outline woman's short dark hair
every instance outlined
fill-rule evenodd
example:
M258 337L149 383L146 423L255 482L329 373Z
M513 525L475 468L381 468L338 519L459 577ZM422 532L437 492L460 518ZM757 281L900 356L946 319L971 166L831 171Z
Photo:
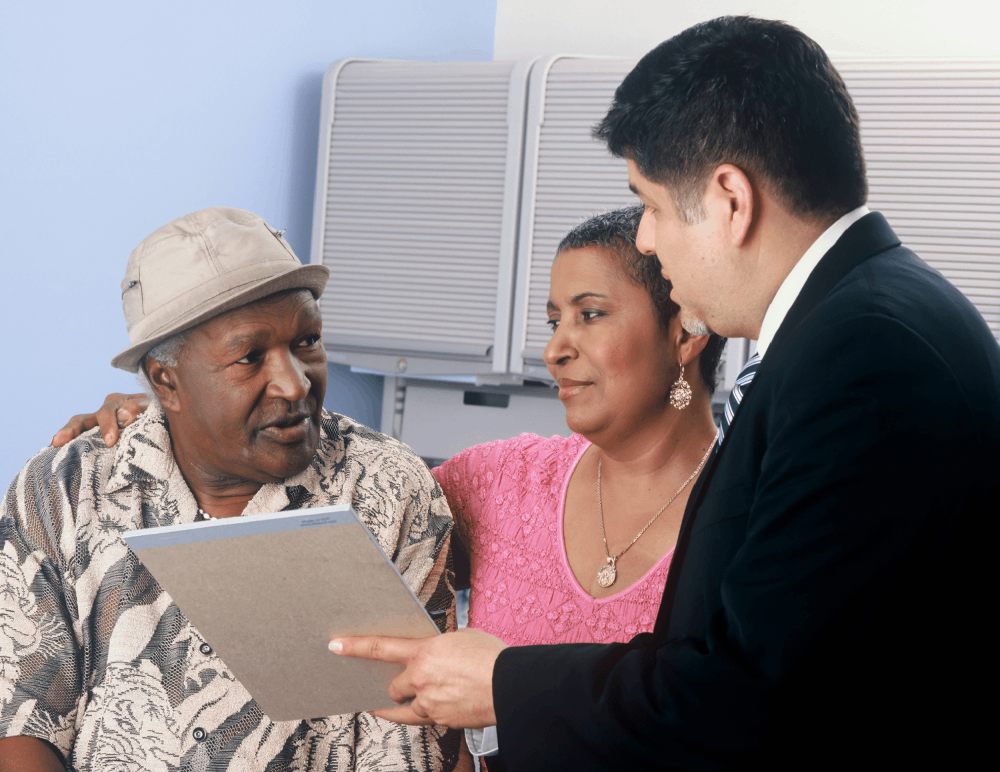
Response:
M642 254L636 247L635 237L643 211L642 207L631 207L612 211L594 216L572 229L562 240L557 249L557 254L567 250L595 247L605 249L618 260L626 276L647 291L656 310L660 327L666 331L672 318L679 312L679 306L670 299L671 283L663 278L659 262L656 257ZM717 386L717 370L726 339L713 333L699 359L700 376L710 395Z
M611 108L594 133L607 143L612 153L633 160L644 177L670 188L680 213L687 221L697 220L707 175L720 163L731 163L741 168L753 181L766 183L791 212L804 216L837 217L865 203L868 194L858 115L844 83L819 44L787 23L743 16L720 17L688 28L646 54L617 88Z

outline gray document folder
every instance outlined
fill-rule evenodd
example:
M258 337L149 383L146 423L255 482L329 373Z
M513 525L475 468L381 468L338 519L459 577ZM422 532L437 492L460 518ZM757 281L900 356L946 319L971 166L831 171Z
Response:
M263 710L274 721L305 719L392 706L386 687L402 666L336 656L326 648L331 637L355 634L379 634L406 637L425 637L439 632L423 607L348 504L330 507L216 520L126 532L124 540Z

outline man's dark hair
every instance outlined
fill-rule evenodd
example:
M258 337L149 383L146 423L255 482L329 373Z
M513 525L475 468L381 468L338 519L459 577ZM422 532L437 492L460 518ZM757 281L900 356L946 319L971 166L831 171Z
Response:
M742 169L755 184L767 185L789 210L801 216L837 217L866 202L867 186L857 113L844 83L821 47L799 30L782 22L732 15L697 24L663 43L644 56L616 90L612 107L594 132L615 155L630 158L645 177L672 190L681 215L696 220L708 174L720 163L731 163Z
M612 211L594 216L572 229L562 240L557 249L557 254L567 250L595 247L604 249L617 259L626 277L645 289L653 302L661 329L667 330L671 319L678 313L679 307L670 299L671 283L663 278L659 261L656 257L642 254L636 247L635 238L642 212L642 207L631 207ZM700 376L709 394L713 394L717 384L717 370L726 339L713 333L699 359Z

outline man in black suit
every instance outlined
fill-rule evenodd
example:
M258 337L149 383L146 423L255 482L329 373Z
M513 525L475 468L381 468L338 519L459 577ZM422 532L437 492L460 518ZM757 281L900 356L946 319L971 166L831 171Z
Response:
M817 44L787 24L743 17L716 19L684 31L648 54L624 80L598 133L628 163L631 186L646 207L636 243L658 255L684 312L720 334L758 339L758 349L723 427L719 448L689 502L655 630L626 644L508 648L482 634L463 632L420 643L365 639L346 640L343 652L405 661L408 667L392 687L395 699L414 699L396 718L428 717L450 726L498 725L500 764L509 769L837 769L922 763L959 769L985 737L973 700L984 688L986 585L981 576L985 518L997 512L1000 463L1000 349L981 317L962 295L900 243L882 216L865 209L867 189L856 111L838 74Z

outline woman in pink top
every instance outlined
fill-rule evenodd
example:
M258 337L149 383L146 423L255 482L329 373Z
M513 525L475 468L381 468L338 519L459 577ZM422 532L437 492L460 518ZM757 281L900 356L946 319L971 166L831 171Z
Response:
M624 641L653 627L686 500L713 446L716 432L709 403L724 340L707 332L698 320L682 320L655 258L640 254L633 243L642 208L630 208L596 216L574 229L560 244L552 269L547 321L554 331L544 357L558 388L572 436L545 438L529 434L468 448L434 470L454 513L459 537L470 557L470 625L492 633L510 644ZM108 395L100 414L75 416L52 442L62 444L100 420L102 432L117 438L116 412L124 426L147 405L144 395Z
M638 253L633 239L642 209L632 208L593 217L575 229L561 242L552 268L548 315L553 334L543 357L558 386L572 436L546 438L530 434L470 447L433 470L449 501L471 567L469 623L512 644L624 641L653 627L687 498L714 444L716 430L709 405L724 339L685 331L655 258ZM699 333L699 322L687 319L685 326Z

